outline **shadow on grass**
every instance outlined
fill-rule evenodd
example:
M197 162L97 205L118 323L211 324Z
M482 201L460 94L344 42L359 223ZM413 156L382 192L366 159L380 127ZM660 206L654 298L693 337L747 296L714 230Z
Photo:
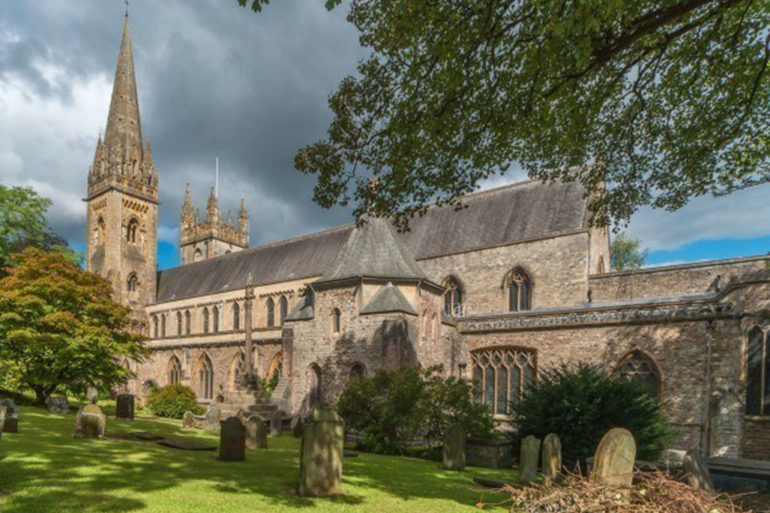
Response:
M472 475L501 474L481 468L478 472L454 473L441 470L436 463L408 458L397 458L361 453L358 458L343 460L343 495L321 499L301 497L296 494L299 463L299 442L291 437L270 439L270 449L263 451L247 451L247 462L219 462L216 452L201 453L165 448L154 443L121 439L120 435L133 431L151 431L158 434L216 444L217 436L164 422L141 420L123 423L108 418L107 432L119 438L99 440L82 440L73 438L74 414L58 417L38 408L22 408L18 435L4 435L0 442L0 489L0 510L9 513L28 513L36 511L119 512L135 511L149 506L143 499L153 492L168 490L192 481L219 493L236 495L259 494L265 505L291 509L308 508L322 502L343 505L363 504L370 494L377 491L406 500L416 498L438 498L472 506L479 497L471 480Z

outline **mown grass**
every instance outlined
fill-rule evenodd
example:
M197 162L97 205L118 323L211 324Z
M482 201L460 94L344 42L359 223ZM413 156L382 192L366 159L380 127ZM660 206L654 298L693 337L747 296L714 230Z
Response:
M506 497L479 488L472 481L473 475L508 480L513 479L513 471L471 468L462 473L443 471L437 463L423 460L360 453L358 458L345 458L343 468L343 495L333 498L304 498L295 493L299 466L299 442L289 435L269 440L270 449L262 451L247 451L246 462L231 463L218 461L214 452L192 452L169 449L153 443L114 438L99 440L81 440L73 438L74 414L59 416L35 407L21 407L18 434L3 433L0 443L0 513L111 512L228 512L314 511L395 512L452 512L471 511L479 501L494 503ZM107 436L118 436L137 430L217 444L217 437L202 431L182 428L180 423L146 419L126 423L108 419Z

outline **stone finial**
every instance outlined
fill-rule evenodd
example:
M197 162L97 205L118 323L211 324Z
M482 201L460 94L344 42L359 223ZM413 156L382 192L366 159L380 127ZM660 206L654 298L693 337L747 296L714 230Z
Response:
M218 199L215 192L215 188L212 186L210 190L210 194L207 203L207 221L212 224L217 225L220 221L220 213L218 203Z
M147 170L150 171L154 169L154 160L152 154L150 140L149 136L146 141L144 153L144 159L143 161Z
M227 215L227 219L226 223L229 227L233 227L234 229L234 219L231 211L228 210Z

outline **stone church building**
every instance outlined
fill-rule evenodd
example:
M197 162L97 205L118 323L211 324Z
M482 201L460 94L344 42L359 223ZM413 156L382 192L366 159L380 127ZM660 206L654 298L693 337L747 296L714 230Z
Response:
M412 223L409 233L397 233L387 221L373 218L361 226L349 225L249 248L249 215L243 202L236 220L222 218L216 195L209 195L204 218L199 217L188 188L181 215L181 266L157 273L158 189L163 180L155 168L149 142L143 141L130 39L126 19L107 124L87 178L87 268L112 280L116 299L132 308L134 328L146 332L152 353L143 363L127 362L136 376L126 386L141 397L152 384L184 383L194 389L201 403L222 402L225 409L242 407L258 400L243 379L249 368L275 385L270 403L288 416L305 411L317 402L334 402L351 377L406 365L441 365L445 374L473 381L474 400L487 404L499 420L510 419L509 403L519 401L544 370L564 362L590 362L644 384L661 402L679 433L676 448L699 447L710 454L770 459L770 256L761 256L616 272L610 268L609 232L591 226L584 189L578 183L550 184L528 181L465 196L466 209L433 208Z

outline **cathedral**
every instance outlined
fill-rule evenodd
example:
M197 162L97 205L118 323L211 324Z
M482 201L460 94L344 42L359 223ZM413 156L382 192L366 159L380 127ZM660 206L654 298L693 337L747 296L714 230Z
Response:
M188 186L181 214L181 266L157 272L158 190L164 180L155 167L149 142L143 139L128 22L126 17L105 134L98 140L87 186L87 269L110 279L116 300L131 308L133 329L144 332L151 355L142 362L125 362L135 375L125 387L142 398L154 386L182 383L194 389L200 404L220 403L223 413L257 404L290 418L320 403L334 403L350 378L406 365L441 366L444 374L472 381L474 401L486 404L499 422L511 421L510 404L521 400L543 371L563 363L587 362L603 366L609 372L641 382L662 405L678 433L675 448L698 448L710 455L770 459L770 255L614 272L610 265L610 237L607 229L592 226L585 191L579 183L548 184L527 181L468 195L462 200L466 208L434 207L412 222L410 232L398 233L386 219L374 219L272 243L250 246L247 202L242 202L236 219L222 217L216 194L209 194L204 217L199 216ZM270 383L271 396L258 391L260 382Z

